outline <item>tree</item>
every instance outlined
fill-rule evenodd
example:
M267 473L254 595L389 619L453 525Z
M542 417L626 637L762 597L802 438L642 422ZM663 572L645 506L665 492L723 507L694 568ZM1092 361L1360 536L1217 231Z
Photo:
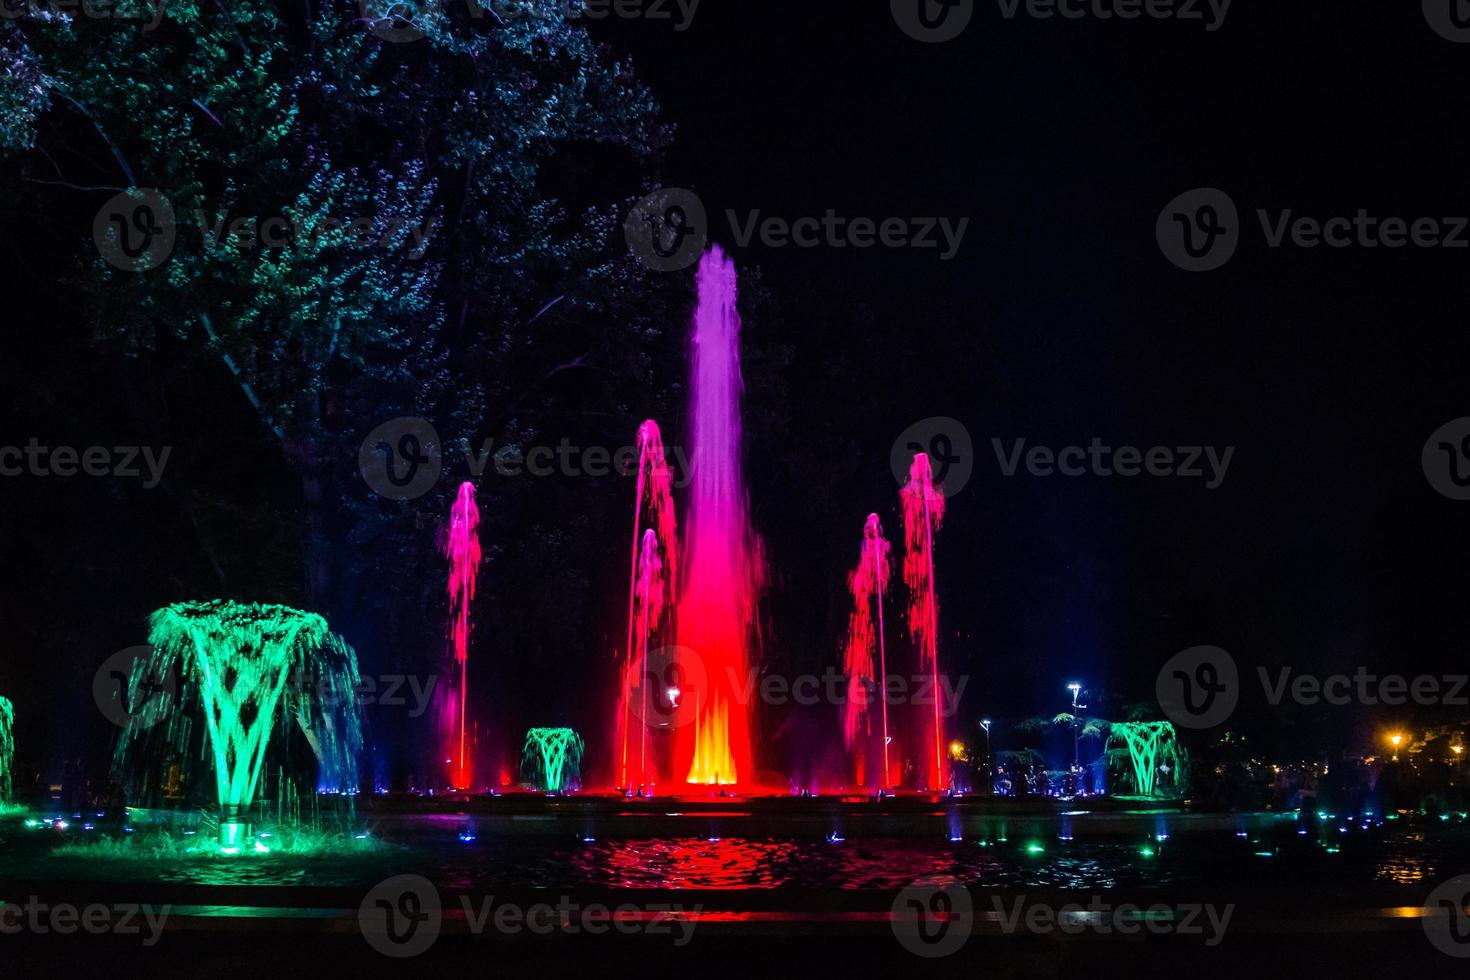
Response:
M79 242L83 265L61 288L83 290L98 338L163 378L186 372L235 387L300 483L305 599L314 606L331 605L334 569L325 544L345 533L364 543L403 528L408 508L378 508L355 479L356 447L370 423L402 414L429 415L464 447L483 438L535 436L538 399L561 373L601 371L631 391L648 372L647 341L658 334L638 286L641 275L615 235L625 198L636 197L668 135L646 90L552 0L509 23L473 4L435 21L418 42L394 43L383 18L344 2L302 9L291 4L165 0L154 31L121 17L106 21L33 10L5 26L4 140L25 193L85 196L95 207L120 190L144 200L155 190L175 214L173 254L156 267L123 272ZM566 159L600 157L593 179L575 176Z

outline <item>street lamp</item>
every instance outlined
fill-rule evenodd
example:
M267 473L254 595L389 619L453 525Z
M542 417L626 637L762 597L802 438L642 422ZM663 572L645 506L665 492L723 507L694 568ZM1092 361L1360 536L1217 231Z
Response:
M1390 736L1389 740L1394 749L1393 761L1398 763L1399 759L1398 751L1403 738L1403 736L1399 734L1394 734Z
M985 777L987 781L986 794L993 792L993 777L991 767L990 732L992 723L990 719L984 719L979 723L985 734Z
M1087 708L1085 704L1080 704L1080 695L1083 689L1081 684L1073 682L1067 685L1067 689L1072 693L1072 710L1074 733L1074 764L1073 768L1074 774L1080 771L1080 719L1077 711ZM1080 791L1080 779L1078 779L1079 786L1077 787ZM1078 778L1074 775L1074 779Z

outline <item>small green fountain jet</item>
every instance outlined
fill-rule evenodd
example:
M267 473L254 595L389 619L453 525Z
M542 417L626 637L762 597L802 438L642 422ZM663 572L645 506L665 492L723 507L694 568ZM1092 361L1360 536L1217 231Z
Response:
M584 745L582 737L570 728L533 728L527 732L523 750L522 771L537 786L547 792L560 792L579 777Z
M1159 773L1166 773L1176 794L1184 792L1185 775L1187 760L1172 723L1165 721L1144 721L1140 722L1115 722L1110 727L1110 737L1119 739L1126 745L1132 763L1134 783L1138 794L1146 798L1158 798L1164 794L1157 792Z
M318 785L346 793L356 789L356 759L363 743L356 695L360 680L353 650L330 630L324 617L282 606L216 601L176 603L150 616L151 656L137 661L130 682L130 702L138 705L144 678L167 676L177 669L184 689L197 690L214 769L220 810L220 847L225 854L238 853L247 846L249 811L256 797L270 739L279 719L292 718L306 737L320 767ZM169 699L151 699L131 718L118 745L116 764L127 772L130 754L161 721L166 741L174 755L184 755L192 727L191 719Z
M14 752L13 729L13 704L7 699L0 696L0 804L11 802L13 794L13 779L12 775Z

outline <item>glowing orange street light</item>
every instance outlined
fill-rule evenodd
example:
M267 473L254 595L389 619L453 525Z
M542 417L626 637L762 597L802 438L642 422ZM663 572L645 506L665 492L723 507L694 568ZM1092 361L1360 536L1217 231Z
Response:
M1394 734L1389 737L1390 742L1393 746L1395 751L1394 752L1393 761L1399 761L1398 750L1403 739L1403 736L1399 734Z

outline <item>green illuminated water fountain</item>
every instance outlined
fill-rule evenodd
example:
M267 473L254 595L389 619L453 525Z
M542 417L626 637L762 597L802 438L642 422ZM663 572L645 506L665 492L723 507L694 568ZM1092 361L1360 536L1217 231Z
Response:
M13 729L13 704L7 699L0 696L0 804L10 803L13 797L13 779L12 775L14 752Z
M250 816L272 741L285 742L294 722L315 757L315 784L307 792L355 793L357 786L357 758L363 743L356 695L360 679L354 651L330 630L324 617L283 606L217 601L179 603L157 611L150 618L151 655L136 662L129 684L129 703L139 705L145 679L176 675L180 680L178 698L151 698L133 713L118 744L114 765L134 792L143 792L168 766L164 759L181 760L200 755L212 764L220 810L219 836L222 853L266 849L260 841L250 842ZM286 785L284 764L276 795L298 795L300 788ZM205 726L202 740L195 735L198 717Z
M522 773L532 782L546 792L561 792L579 779L584 746L581 736L570 728L532 728L527 733L523 750Z
M1187 789L1188 756L1179 742L1173 725L1167 721L1140 721L1136 722L1117 722L1110 725L1109 736L1125 745L1132 770L1131 775L1136 793L1141 797L1152 799L1182 796Z

